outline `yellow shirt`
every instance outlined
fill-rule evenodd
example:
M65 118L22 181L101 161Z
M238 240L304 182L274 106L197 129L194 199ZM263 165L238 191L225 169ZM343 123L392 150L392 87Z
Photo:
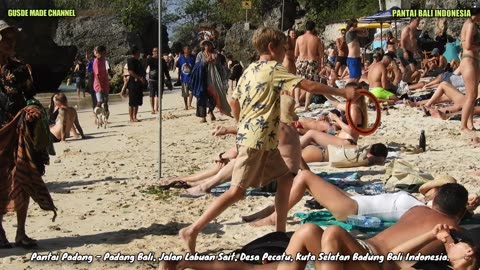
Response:
M232 96L233 99L237 99L240 104L240 109L239 124L236 144L262 150L273 150L277 148L278 144L278 132L280 117L280 92L283 90L293 91L294 87L303 79L286 71L288 70L276 61L258 61L249 65L242 75Z

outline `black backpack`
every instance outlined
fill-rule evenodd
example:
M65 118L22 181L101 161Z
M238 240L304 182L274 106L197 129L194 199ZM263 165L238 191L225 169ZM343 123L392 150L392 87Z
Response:
M285 251L289 243L290 239L294 232L272 232L253 241L249 243L242 248L234 251L240 257L242 253L250 258L256 257L260 258L260 260L253 260L249 259L243 262L254 264L266 264L271 262L266 261L262 261L261 259L264 254L268 253L270 255L282 255Z

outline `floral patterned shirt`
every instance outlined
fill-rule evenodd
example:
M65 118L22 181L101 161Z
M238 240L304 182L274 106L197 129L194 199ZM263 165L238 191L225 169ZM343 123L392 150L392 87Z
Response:
M290 73L282 65L275 61L258 61L251 64L247 68L240 79L232 97L240 102L240 111L239 124L236 142L239 145L266 151L277 149L278 144L278 133L280 117L280 91L285 90L293 92L294 87L303 79Z

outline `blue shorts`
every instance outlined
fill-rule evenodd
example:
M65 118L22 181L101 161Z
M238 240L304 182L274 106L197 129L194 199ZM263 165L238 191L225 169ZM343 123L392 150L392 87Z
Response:
M362 67L361 58L357 58L347 57L347 65L349 72L349 77L352 78L359 79L361 76L361 71Z

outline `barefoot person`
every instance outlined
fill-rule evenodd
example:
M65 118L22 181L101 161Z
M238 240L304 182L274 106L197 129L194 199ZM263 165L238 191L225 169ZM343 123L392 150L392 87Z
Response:
M183 107L187 110L193 108L192 105L193 94L189 88L190 74L195 64L196 58L191 53L190 46L185 46L183 49L183 55L180 56L177 62L177 66L181 77L182 95L185 107Z
M159 72L159 67L158 63L159 59L158 52L158 48L156 47L152 49L152 56L147 59L148 81L148 86L150 99L151 113L154 114L159 112L159 98L158 100L159 92L158 84ZM127 66L127 71L129 76L128 67L128 63ZM127 80L128 83L128 77Z
M59 93L54 95L53 100L55 109L53 110L59 112L54 125L50 126L50 130L51 136L54 142L65 142L65 139L70 137L70 135L72 132L75 139L81 138L85 140L85 136L79 122L78 116L75 108L68 106L67 98L64 93Z
M392 56L388 54L385 54L380 62L374 63L370 66L368 74L368 80L369 84L370 92L375 95L375 97L381 101L394 102L398 100L394 93L387 90L390 86L387 76L387 68L392 61Z
M346 29L346 33L345 40L347 44L348 48L347 66L349 71L349 82L358 82L362 74L362 64L360 46L359 42L358 37L363 37L368 36L368 32L364 29L358 28L358 22L356 19L352 19L347 22Z
M288 32L287 43L287 48L284 60L283 61L283 65L287 70L289 72L293 74L296 74L295 58L295 48L297 37L297 35L294 29L290 29L286 32Z
M400 49L397 51L403 66L407 69L410 76L404 79L405 82L410 83L416 83L421 75L416 69L417 62L414 57L418 50L416 34L417 27L418 27L420 22L420 18L416 17L411 20L410 24L403 29L401 34L400 43Z
M129 122L137 122L141 121L137 119L138 107L143 105L143 91L147 84L145 77L145 70L142 65L141 61L139 60L140 56L140 49L134 45L131 50L132 55L127 61L129 76L128 88L129 106L129 115L130 119Z
M30 70L26 65L11 58L15 52L17 33L17 29L0 20L0 78L0 182L0 249L11 248L12 246L9 242L3 227L4 215L9 212L16 212L17 220L15 242L17 247L31 248L37 246L37 241L27 236L25 229L27 214L30 198L39 204L41 209L54 212L54 219L56 215L56 208L45 184L42 179L49 154L54 154L53 147L49 142L43 147L37 148L36 140L42 138L48 138L48 123L42 121L47 118L41 104L33 98L34 94L33 82ZM39 126L32 135L31 127Z
M478 52L480 49L480 31L477 26L480 22L480 4L476 3L471 10L472 17L466 20L461 31L461 39L463 51L462 55L462 59L460 63L459 70L464 80L466 89L465 102L462 109L461 126L461 131L470 131L474 130L473 121L474 102L478 94L478 86L480 78L480 57Z
M303 78L315 81L319 81L319 73L323 65L324 47L323 42L313 32L315 28L315 23L312 21L306 21L306 33L297 38L295 48L295 57L297 58L296 69L296 74ZM295 100L298 107L300 103L300 96L303 92L298 87L295 91ZM307 110L310 103L311 94L307 92L305 94L305 110Z
M344 70L346 67L346 62L348 54L348 47L345 39L346 31L345 29L341 29L341 35L340 37L336 39L337 56L336 59L335 68L335 72L338 74L343 74Z
M273 28L264 27L255 31L252 41L255 48L260 57L259 61L252 63L245 71L233 95L232 106L235 118L239 122L237 137L238 154L233 171L230 189L215 200L197 221L179 232L180 237L184 240L189 252L195 252L196 239L201 230L213 219L223 212L227 208L244 197L247 188L264 186L270 183L273 179L277 179L278 185L275 201L275 206L277 210L277 231L285 231L288 202L284 200L289 194L292 180L294 176L284 162L278 150L278 130L280 115L280 90L293 91L293 87L299 87L317 94L341 95L351 99L357 97L354 88L342 89L334 89L325 85L301 78L289 73L281 64L285 55L285 35L280 31Z
M93 64L93 72L94 82L93 83L97 103L95 107L103 107L107 114L107 120L109 113L108 100L110 88L109 83L109 77L108 70L106 62L106 56L107 52L105 46L97 46L94 51L95 53L95 58Z

